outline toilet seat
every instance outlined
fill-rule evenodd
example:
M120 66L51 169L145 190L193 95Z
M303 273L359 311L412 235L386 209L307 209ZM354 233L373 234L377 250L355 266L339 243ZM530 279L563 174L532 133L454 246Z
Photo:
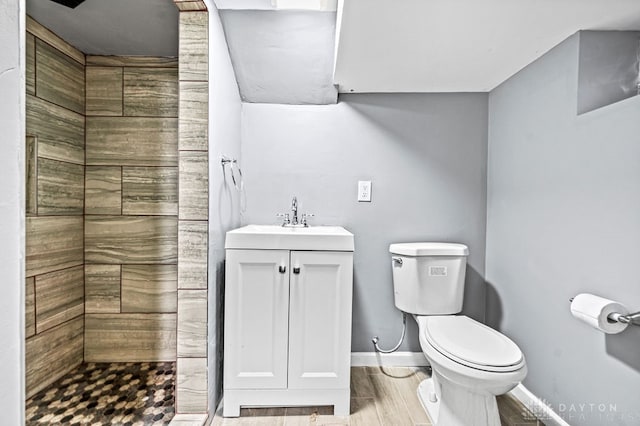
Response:
M466 316L446 315L448 316L430 316L424 317L424 326L422 331L427 342L442 355L455 362L475 369L492 372L511 372L520 369L524 364L524 358L518 346L506 336Z

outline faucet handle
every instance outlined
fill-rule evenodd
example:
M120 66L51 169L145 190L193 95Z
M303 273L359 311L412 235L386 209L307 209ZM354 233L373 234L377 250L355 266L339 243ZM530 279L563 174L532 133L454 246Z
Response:
M283 218L283 221L282 226L284 226L290 224L290 222L289 213L280 213L275 216Z
M303 213L302 216L301 222L303 226L307 227L308 225L307 219L311 217L314 217L315 215L311 213Z

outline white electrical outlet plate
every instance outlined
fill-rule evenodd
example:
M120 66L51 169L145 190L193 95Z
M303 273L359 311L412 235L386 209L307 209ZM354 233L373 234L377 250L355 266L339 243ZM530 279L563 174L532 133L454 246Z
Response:
M357 198L359 202L371 202L371 192L372 186L371 181L358 181L358 198Z

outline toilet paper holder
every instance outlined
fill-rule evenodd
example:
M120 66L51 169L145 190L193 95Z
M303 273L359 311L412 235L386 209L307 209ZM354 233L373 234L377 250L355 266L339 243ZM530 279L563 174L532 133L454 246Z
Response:
M640 311L624 315L619 313L612 313L608 315L607 319L613 322L617 322L625 324L634 325L640 326ZM569 302L573 302L574 298L573 297L569 299Z

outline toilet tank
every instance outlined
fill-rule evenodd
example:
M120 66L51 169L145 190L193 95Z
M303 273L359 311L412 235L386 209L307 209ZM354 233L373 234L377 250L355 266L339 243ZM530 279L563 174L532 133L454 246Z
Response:
M407 243L391 244L389 250L392 255L392 266L395 304L397 308L407 313L419 315L439 315L459 313L462 309L466 266L466 259L468 255L468 249L466 245L453 243L441 243L426 242L422 243Z

